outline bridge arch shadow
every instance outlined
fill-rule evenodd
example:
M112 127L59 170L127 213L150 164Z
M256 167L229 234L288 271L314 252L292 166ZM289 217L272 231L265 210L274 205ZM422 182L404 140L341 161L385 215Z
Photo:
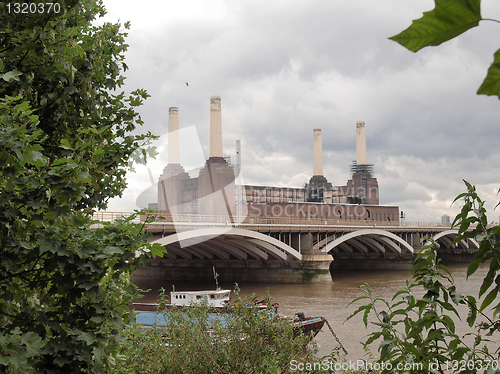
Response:
M458 230L448 230L439 233L432 238L440 245L439 253L474 253L478 251L479 247L479 243L475 239L469 238L464 239L452 245L451 243L457 238L458 234Z
M398 236L385 230L375 229L365 229L349 233L337 238L331 236L324 239L320 242L316 244L316 248L322 251L330 254L336 259L357 259L380 258L394 258L409 257L413 256L414 251L410 244Z
M162 237L153 237L150 243L158 243L164 246L167 252L162 259L179 264L185 264L193 266L197 263L212 264L219 264L229 268L236 263L248 266L261 266L272 263L282 264L302 260L302 255L292 247L270 236L258 232L237 228L217 228L207 228L191 230Z

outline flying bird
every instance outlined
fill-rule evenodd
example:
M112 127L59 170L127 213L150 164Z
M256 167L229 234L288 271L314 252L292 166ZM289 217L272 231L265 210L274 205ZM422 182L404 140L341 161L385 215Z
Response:
M189 85L189 83L188 82L185 83L186 85L187 88Z

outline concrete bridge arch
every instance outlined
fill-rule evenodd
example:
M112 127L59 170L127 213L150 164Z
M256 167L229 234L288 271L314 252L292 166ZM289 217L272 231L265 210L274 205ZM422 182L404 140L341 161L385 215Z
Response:
M282 263L302 260L302 255L292 247L270 236L254 231L237 228L222 228L205 228L186 231L159 238L154 236L151 243L158 243L166 247L167 252L163 257L174 260L181 260L189 262L204 260L221 261L229 263L237 261L242 262L252 261L269 262L269 261Z
M412 255L414 251L410 244L398 236L388 231L377 229L364 229L348 233L332 240L328 238L317 244L322 247L319 249L324 252L331 253L334 257L355 258L367 258L372 257L376 258L395 257L402 257L405 255Z

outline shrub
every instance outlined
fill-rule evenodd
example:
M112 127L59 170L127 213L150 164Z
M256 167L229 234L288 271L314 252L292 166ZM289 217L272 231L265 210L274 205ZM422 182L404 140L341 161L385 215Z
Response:
M271 305L263 310L257 308L249 298L239 299L224 312L217 313L205 304L195 305L179 310L167 310L159 311L165 319L166 325L147 328L138 325L130 326L124 333L129 340L129 345L121 351L122 360L109 372L115 374L146 373L290 373L290 360L311 360L317 351L314 343L310 344L310 337L295 333L292 326L288 321L278 318Z

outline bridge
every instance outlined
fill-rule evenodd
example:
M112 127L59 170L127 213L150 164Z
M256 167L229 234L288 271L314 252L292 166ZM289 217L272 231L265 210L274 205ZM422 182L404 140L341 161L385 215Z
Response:
M479 246L475 240L464 240L450 247L459 232L449 224L397 221L372 221L285 217L237 217L190 215L167 215L155 214L156 221L145 224L145 230L153 234L149 241L162 244L167 251L163 258L150 260L147 269L141 269L138 274L144 276L170 277L174 279L189 280L195 275L197 279L212 279L212 267L216 267L223 279L243 281L290 282L314 282L331 281L331 271L346 269L409 269L415 256L429 238L436 240L441 246L440 253L450 259L461 259L475 253ZM115 212L97 212L93 219L100 221L111 221L127 217L133 213ZM147 216L139 216L135 222L145 222Z

